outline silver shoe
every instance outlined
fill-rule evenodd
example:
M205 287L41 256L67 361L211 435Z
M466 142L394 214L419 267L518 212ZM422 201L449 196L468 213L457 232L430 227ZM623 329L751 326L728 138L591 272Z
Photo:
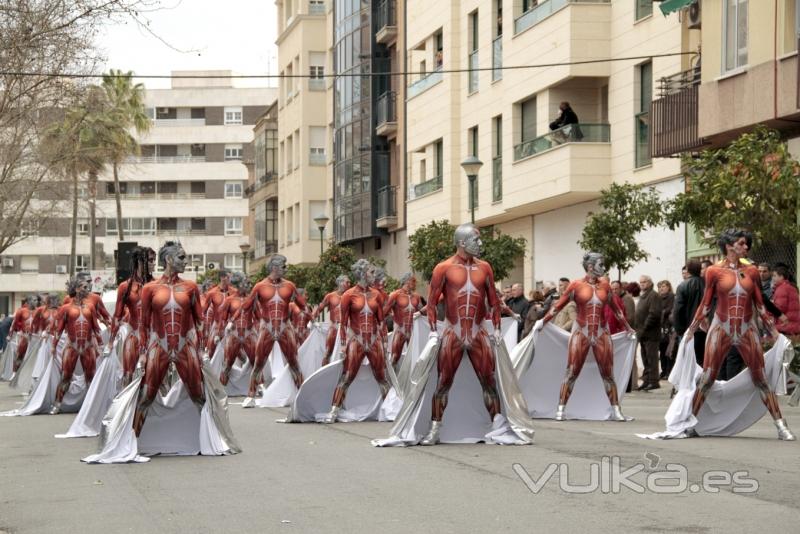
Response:
M242 404L242 408L254 408L255 406L255 399L252 397L247 397L243 400Z
M775 420L775 425L778 430L778 436L780 440L791 441L797 440L795 436L788 427L786 423L785 419L782 418Z
M616 421L625 422L630 420L624 416L619 405L613 405L612 408L612 415L611 420Z
M558 405L558 406L555 418L556 421L564 421L565 419L565 405L562 404Z
M330 412L320 421L324 424L332 424L336 422L340 409L340 407L336 406L332 406Z
M60 413L61 409L61 403L54 403L51 408L49 412L50 415L56 415Z
M433 421L430 430L426 436L419 443L424 446L431 446L440 443L440 437L439 437L441 426L441 421Z

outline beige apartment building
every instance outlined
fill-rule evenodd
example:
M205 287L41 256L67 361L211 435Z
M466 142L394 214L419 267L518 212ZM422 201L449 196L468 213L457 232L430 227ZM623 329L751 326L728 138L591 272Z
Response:
M248 185L245 190L250 210L251 228L249 244L250 248L244 254L249 257L246 265L248 273L252 274L258 272L271 254L277 252L278 242L278 193L277 178L278 160L277 155L278 149L277 102L274 102L262 116L257 119L253 129L252 160L245 162L249 170Z
M431 2L407 1L407 70L414 72L407 87L407 168L409 179L407 201L408 232L435 219L449 219L454 225L470 220L473 196L475 223L527 239L527 253L507 281L521 281L528 289L537 283L580 275L582 250L577 245L587 214L596 209L600 191L614 181L653 185L666 199L683 189L679 160L650 157L650 104L657 79L690 68L691 55L657 56L692 51L693 30L689 30L685 21L662 16L655 3L644 1L511 0ZM685 252L684 229L672 232L658 229L639 236L651 259L634 267L628 275L650 274L653 278L678 279ZM561 101L569 101L580 122L551 132L549 124L556 119ZM472 191L460 163L472 154L484 162ZM534 67L503 70L499 67Z

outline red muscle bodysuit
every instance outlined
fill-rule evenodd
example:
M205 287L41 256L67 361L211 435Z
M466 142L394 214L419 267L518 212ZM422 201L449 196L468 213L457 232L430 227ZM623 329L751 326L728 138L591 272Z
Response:
M433 398L432 422L441 422L447 403L448 394L465 350L484 392L485 405L492 419L500 412L501 407L495 380L495 362L487 331L483 326L483 321L489 317L498 333L500 329L500 307L495 291L492 267L486 262L474 257L457 254L440 263L434 269L429 288L428 303L438 303L443 296L445 316L445 325L438 356L438 384ZM436 306L431 304L427 308L431 332L436 332ZM491 309L491 316L486 307L487 301Z
M690 332L694 332L698 325L705 320L711 309L712 300L716 297L715 314L707 335L702 375L693 400L692 410L696 416L704 402L706 394L715 381L720 368L732 346L736 346L742 358L749 369L753 383L758 389L764 403L774 419L781 419L781 412L775 394L770 388L765 376L764 359L754 315L759 315L768 329L774 330L772 319L766 311L761 293L759 273L755 265L739 262L734 266L726 260L705 269L705 291L702 302L697 311Z
M346 340L342 373L333 394L332 407L339 408L343 405L347 390L355 378L363 360L366 357L383 396L387 394L391 386L386 376L386 366L382 336L379 330L384 318L382 297L375 288L367 288L356 285L343 294L340 306L341 319L339 336L341 340Z
M627 326L623 313L613 298L609 281L604 277L588 276L572 281L565 291L544 318L544 322L551 320L570 301L575 301L577 314L569 340L567 369L560 391L559 406L565 407L587 357L590 348L592 349L611 407L619 406L617 388L613 375L613 348L605 311L606 306L610 306L617 318Z
M295 333L289 317L289 304L293 299L297 299L299 305L306 306L305 299L298 293L294 284L286 279L280 278L274 280L268 277L257 283L235 316L241 313L252 311L253 319L260 322L256 351L255 363L249 389L249 397L254 398L263 368L272 351L274 343L278 343L291 372L294 383L298 389L304 380L297 359L297 343Z
M329 313L330 323L330 327L327 333L325 348L325 356L321 364L324 366L330 363L330 358L335 348L336 337L339 331L341 320L341 311L340 307L342 296L344 292L334 291L327 294L312 315L311 320L315 321L320 311L327 309Z
M295 330L296 340L298 347L301 346L308 336L309 332L308 324L311 319L311 314L307 307L301 307L294 301L289 304L290 315L294 330Z
M27 304L20 307L16 312L10 329L9 336L15 333L19 333L17 348L16 357L13 363L13 372L16 373L23 360L29 344L29 340L32 329L33 309L32 311Z
M112 322L111 336L108 343L113 343L121 323L126 319L131 329L123 341L122 358L122 367L123 371L122 382L123 387L127 386L132 379L139 356L139 333L141 317L141 295L144 284L138 281L132 281L128 280L121 283L118 288L116 304Z
M52 350L55 355L58 342L63 332L67 332L67 342L62 355L62 374L60 383L56 391L53 413L57 413L64 396L69 387L78 359L81 364L87 385L91 383L95 372L97 353L97 338L100 332L98 321L99 315L96 307L87 296L85 299L75 298L72 302L61 307L58 314L58 323L55 329Z
M215 320L217 308L221 306L226 298L231 295L238 293L234 287L230 285L223 287L218 284L210 289L205 295L203 311L204 319L204 325L207 348L209 357L213 356L221 331L216 330L216 322Z
M103 324L107 327L111 327L111 317L103 302L101 296L95 293L90 293L86 298L87 301L93 305L96 309L97 315L99 322Z
M227 385L230 372L237 358L246 357L249 361L252 367L255 363L255 346L256 342L251 311L238 313L244 301L244 297L237 293L226 298L216 312L217 322L217 332L223 332L228 321L232 321L232 329L225 335L224 354L224 366L220 376L220 381L223 385Z
M147 411L167 373L170 362L174 362L176 370L192 400L200 407L205 403L200 356L198 348L202 340L199 334L202 324L203 314L200 304L200 294L198 286L192 281L182 279L174 273L145 285L141 294L141 323L139 331L139 347L146 347L147 359L134 420L134 429L138 437L144 423Z
M391 352L391 361L393 366L396 366L400 359L404 347L410 337L413 324L414 314L423 308L421 297L414 291L400 288L390 294L384 308L384 315L391 314L393 321L393 332Z
M58 307L54 306L43 305L35 310L32 322L32 332L42 335L47 334L54 335L54 332L57 325Z

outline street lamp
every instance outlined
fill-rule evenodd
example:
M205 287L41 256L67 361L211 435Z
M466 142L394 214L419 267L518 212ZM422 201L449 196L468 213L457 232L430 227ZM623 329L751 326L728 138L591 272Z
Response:
M326 214L322 213L313 219L318 228L320 232L320 258L322 257L324 244L324 230L326 226L330 219L328 218Z
M242 251L243 261L243 272L246 276L247 272L247 257L250 250L251 246L248 241L244 243L240 244L240 250Z
M479 171L483 164L476 156L472 155L461 162L461 165L467 176L469 181L469 198L471 213L471 222L475 224L475 206L476 202L475 195L475 185Z

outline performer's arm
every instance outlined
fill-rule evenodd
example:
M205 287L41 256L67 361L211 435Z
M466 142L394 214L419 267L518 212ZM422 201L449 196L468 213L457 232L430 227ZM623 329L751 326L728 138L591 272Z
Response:
M305 297L298 292L295 285L292 282L291 285L293 291L294 299L296 303L300 310L304 310L307 306L307 302Z
M148 284L143 287L141 294L141 315L139 329L140 330L139 335L140 342L139 347L141 353L146 352L148 332L151 327L151 309L152 289L149 284Z
M383 313L384 317L387 317L394 306L396 301L396 292L392 292L389 296L386 302L385 306L383 306Z
M553 319L558 313L572 298L573 292L578 282L576 281L571 281L566 290L555 303L551 304L548 310L542 318L544 324Z
M486 272L486 289L488 302L492 311L492 317L491 319L496 332L500 332L501 325L501 301L498 299L495 284L493 271L491 267L487 262L483 265ZM502 303L503 307L506 303ZM512 311L512 315L516 315Z
M199 288L196 284L192 283L190 288L191 294L191 298L190 303L191 307L191 311L194 321L195 328L198 341L198 347L203 347L203 333L204 313L201 301Z
M341 317L339 331L340 339L342 345L346 344L346 338L347 340L346 332L350 317L349 309L350 305L350 297L349 292L345 292L340 301L340 315Z
M320 312L328 306L330 292L324 296L324 297L321 303L315 307L311 315L310 321L315 322Z
M19 309L15 314L9 333L9 337L16 332L23 329L24 323L22 316L22 309Z
M124 295L125 295L128 282L124 282L118 287L117 296L114 313L112 319L111 333L110 334L109 343L113 342L118 331L125 309L125 303L123 300Z
M106 327L110 327L111 323L111 317L106 309L101 297L96 293L93 300L95 301L96 315L99 319Z
M63 332L66 327L66 306L62 306L59 310L59 312L57 315L57 322L53 334L53 339L52 343L53 355L55 357L58 342Z
M429 286L429 290L427 314L430 327L432 333L437 332L437 314L436 305L442 296L445 282L445 273L448 266L443 263L439 263L434 269Z

